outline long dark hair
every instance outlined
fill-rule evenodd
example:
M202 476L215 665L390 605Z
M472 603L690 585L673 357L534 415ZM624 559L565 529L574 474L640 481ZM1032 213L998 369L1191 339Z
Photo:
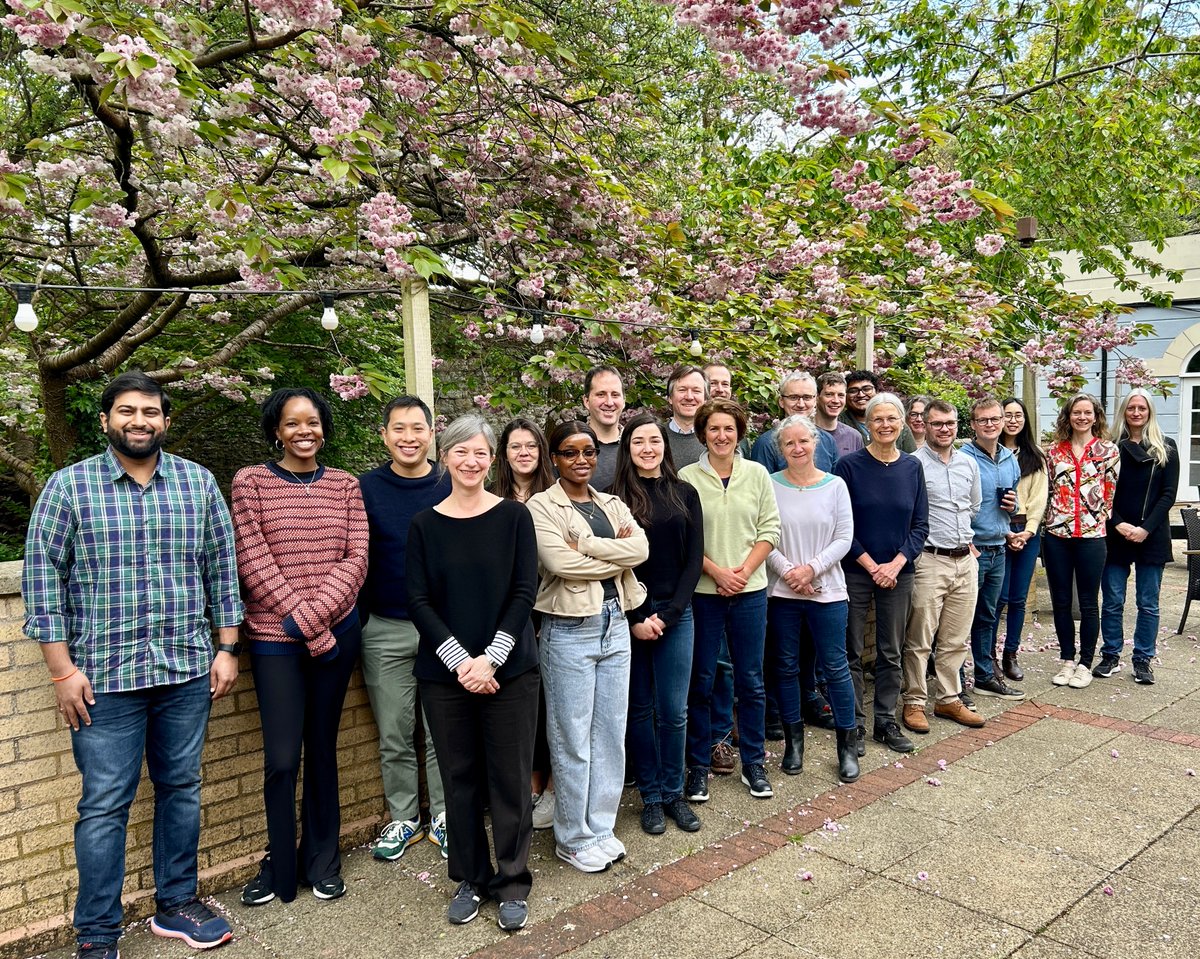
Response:
M662 436L664 447L663 460L661 465L662 481L668 503L673 510L686 514L688 509L681 490L683 483L679 478L674 463L666 427L653 413L643 413L634 417L625 425L619 443L614 479L609 491L620 498L629 508L635 520L645 529L651 524L652 503L633 462L630 450L632 435L637 428L647 425L654 425Z
M1017 457L1021 478L1046 470L1046 461L1045 456L1035 439L1028 411L1023 401L1015 397L1007 397L1000 402L1002 410L1011 404L1016 403L1021 409L1024 416L1024 421L1021 431L1014 436Z
M512 434L518 430L525 430L533 436L538 446L538 465L531 477L528 496L544 491L554 484L554 477L551 469L549 451L545 436L535 423L525 417L515 417L503 429L498 442L498 451L496 475L492 490L497 495L506 499L515 499L518 492L517 480L507 456L507 447Z

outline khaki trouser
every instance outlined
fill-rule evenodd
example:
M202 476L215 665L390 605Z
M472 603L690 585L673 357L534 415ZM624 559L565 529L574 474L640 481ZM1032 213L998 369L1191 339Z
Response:
M970 649L970 634L977 598L978 561L969 553L959 559L923 552L916 563L911 610L903 649L903 684L902 701L905 706L925 707L928 697L926 674L927 662L936 635L935 669L939 688L937 703L952 703L962 691L960 673Z

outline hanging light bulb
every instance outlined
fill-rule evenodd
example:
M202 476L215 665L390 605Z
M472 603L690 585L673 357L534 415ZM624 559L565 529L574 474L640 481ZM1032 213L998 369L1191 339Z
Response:
M530 337L530 342L534 345L539 345L544 341L545 337L543 327L541 323L534 323L531 330Z
M690 330L689 334L691 341L689 348L689 352L693 357L697 357L701 356L703 349L697 333L695 330Z
M335 294L331 292L321 292L320 295L324 307L321 319L322 328L328 331L332 331L337 329L339 324L339 319L334 305L335 301Z
M33 295L36 289L35 285L22 283L12 285L17 298L18 305L14 319L14 324L18 330L28 333L34 331L38 325L38 319L32 304Z
M896 356L899 358L904 358L908 353L908 348L906 342L906 338L902 335L896 348Z

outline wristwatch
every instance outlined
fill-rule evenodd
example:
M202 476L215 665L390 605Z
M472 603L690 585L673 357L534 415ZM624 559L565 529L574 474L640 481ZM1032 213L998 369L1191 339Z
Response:
M229 653L236 657L240 656L242 649L242 643L239 641L232 643L222 643L217 645L217 651Z

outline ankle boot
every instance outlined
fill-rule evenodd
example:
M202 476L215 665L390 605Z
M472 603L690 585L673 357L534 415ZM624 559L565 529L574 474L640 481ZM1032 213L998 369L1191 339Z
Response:
M789 775L797 775L803 770L804 744L804 721L790 723L783 723L783 727L785 747L781 765L782 770Z
M1004 675L1009 679L1015 682L1021 682L1024 678L1024 674L1017 661L1017 652L1003 652L1002 667Z
M857 754L858 734L857 729L840 729L836 730L838 764L839 768L839 780L844 783L850 783L855 781L859 778L860 772Z

